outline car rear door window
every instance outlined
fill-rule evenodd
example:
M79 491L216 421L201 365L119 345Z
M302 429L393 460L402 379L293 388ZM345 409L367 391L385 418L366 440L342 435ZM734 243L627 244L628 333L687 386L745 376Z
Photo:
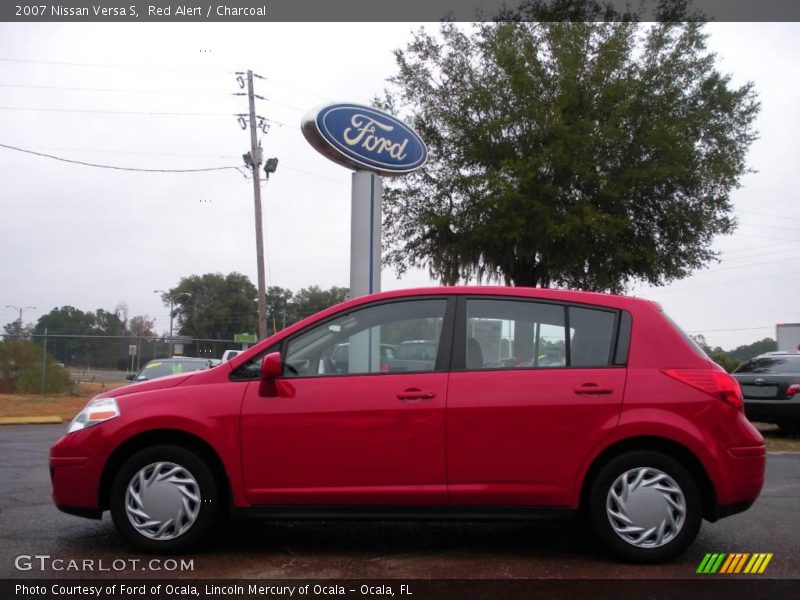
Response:
M528 301L467 299L465 365L468 370L504 368L544 368L563 367L567 365L565 315L564 306Z

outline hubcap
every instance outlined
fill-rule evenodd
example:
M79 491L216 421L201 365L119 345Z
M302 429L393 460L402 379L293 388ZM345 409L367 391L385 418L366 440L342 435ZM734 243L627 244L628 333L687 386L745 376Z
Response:
M177 538L191 528L198 516L201 504L201 495L198 483L188 470L172 462L157 462L144 467L135 474L128 485L125 498L125 506L128 519L134 528L145 537L155 540L169 540Z
M684 495L678 484L666 473L651 467L640 467L627 471L618 477L610 488L607 496L606 509L609 522L617 535L631 545L642 548L655 548L663 546L675 538L683 527L686 515L686 503Z

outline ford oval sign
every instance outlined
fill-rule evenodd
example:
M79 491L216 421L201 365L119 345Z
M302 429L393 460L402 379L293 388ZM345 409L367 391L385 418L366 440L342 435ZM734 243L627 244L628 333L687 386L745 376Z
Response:
M419 136L406 124L385 112L366 106L354 104L332 104L315 109L306 114L302 123L302 132L310 144L329 159L351 169L371 171L381 175L394 176L409 173L421 167L427 161L427 148Z

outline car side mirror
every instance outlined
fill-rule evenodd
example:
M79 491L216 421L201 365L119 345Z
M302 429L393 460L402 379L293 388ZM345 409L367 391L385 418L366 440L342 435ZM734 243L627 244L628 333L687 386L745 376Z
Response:
M265 355L261 361L260 374L260 382L259 395L269 397L277 395L276 379L282 374L282 362L280 352L275 352Z
M136 374L134 373L132 374L128 374L125 379L129 381L134 381Z

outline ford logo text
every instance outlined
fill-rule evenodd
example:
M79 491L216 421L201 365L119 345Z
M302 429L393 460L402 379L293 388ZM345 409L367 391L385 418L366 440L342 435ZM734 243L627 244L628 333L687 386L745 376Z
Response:
M311 145L331 160L351 169L371 171L386 176L402 175L421 167L427 159L427 150L423 141L407 124L384 112L370 107L353 104L333 104L312 110L303 119L302 132Z

